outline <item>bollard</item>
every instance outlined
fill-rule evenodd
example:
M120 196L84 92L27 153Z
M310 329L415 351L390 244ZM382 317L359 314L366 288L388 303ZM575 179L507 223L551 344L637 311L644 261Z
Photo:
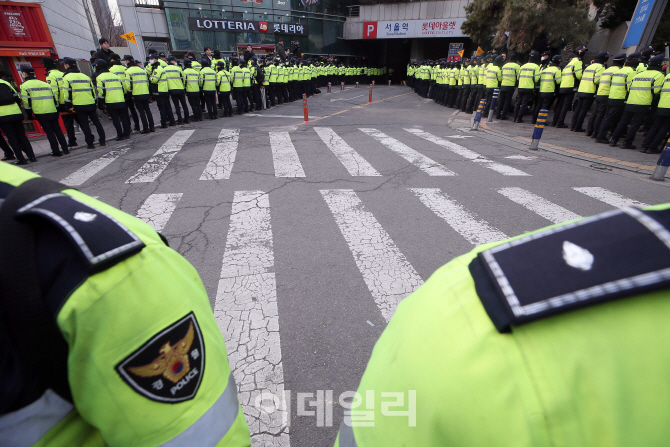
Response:
M493 122L493 118L499 93L499 88L495 88L493 93L491 103L489 110L489 115L487 120L487 124Z
M373 86L375 83L374 79L372 82Z
M356 87L354 88L359 88L359 82L356 82Z
M544 109L541 109L538 114L534 131L532 137L532 141L530 147L531 150L538 150L540 138L541 138L546 122L548 114L548 110Z
M344 90L344 84L345 86L344 82L341 82L341 90Z
M391 80L388 81L388 86L391 86Z
M266 106L266 95L265 86L261 86L261 94L262 104L263 104L262 108L264 111L267 107Z
M481 99L475 115L474 121L472 126L471 131L477 131L482 117L483 111L486 105L486 99L484 98L485 99Z
M327 88L327 92L330 93L331 93L331 82L329 82Z
M670 138L661 154L654 172L651 176L651 180L661 181L665 181L665 176L670 166Z
M307 123L309 122L308 115L307 96L306 94L303 94L303 98L304 114L304 122Z
M370 84L369 99L369 103L372 103L372 94L373 84Z

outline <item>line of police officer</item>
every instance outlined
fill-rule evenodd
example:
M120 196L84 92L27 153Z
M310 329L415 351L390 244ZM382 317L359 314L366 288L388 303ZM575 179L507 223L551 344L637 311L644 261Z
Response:
M616 147L623 136L622 149L637 149L632 140L643 125L647 133L640 149L644 153L659 153L670 130L670 76L662 75L662 67L666 58L655 54L651 47L628 55L622 53L615 56L609 69L606 62L612 55L605 51L598 53L590 64L586 65L583 60L588 49L581 45L563 61L561 56L531 51L527 64L519 65L517 54L486 55L454 62L444 60L410 63L407 69L408 83L420 96L432 99L441 104L470 114L481 99L487 99L484 113L488 114L494 90L498 88L500 92L495 112L498 120L506 120L513 110L514 123L523 123L523 117L530 112L533 125L541 108L549 110L556 100L551 126L558 128L568 128L574 132L583 132L597 141ZM569 126L564 122L570 107L574 110ZM515 89L517 93L516 103L512 109L512 99ZM596 106L588 120L587 115L595 102Z

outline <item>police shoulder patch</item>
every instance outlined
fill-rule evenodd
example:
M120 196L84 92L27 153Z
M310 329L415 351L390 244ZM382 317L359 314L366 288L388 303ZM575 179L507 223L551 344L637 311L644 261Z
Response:
M205 348L201 332L195 314L192 312L164 329L158 333L118 364L115 369L124 381L136 392L152 400L165 403L176 403L186 401L195 397L201 383L205 365Z
M489 317L500 332L508 331L513 326L523 324L578 308L663 288L670 287L670 209L655 211L645 211L634 208L625 208L608 212L576 222L552 228L510 241L480 253L469 265L477 293Z

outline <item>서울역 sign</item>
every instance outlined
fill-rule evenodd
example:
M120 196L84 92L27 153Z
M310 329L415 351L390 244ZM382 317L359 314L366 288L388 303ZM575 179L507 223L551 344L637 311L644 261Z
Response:
M189 30L225 32L262 33L273 33L299 35L309 35L308 25L296 24L272 23L261 21L249 21L229 20L209 18L188 17Z
M363 39L375 38L378 39L401 38L419 38L442 37L466 37L460 29L466 18L451 18L449 19L413 20L392 21L364 22L364 26Z

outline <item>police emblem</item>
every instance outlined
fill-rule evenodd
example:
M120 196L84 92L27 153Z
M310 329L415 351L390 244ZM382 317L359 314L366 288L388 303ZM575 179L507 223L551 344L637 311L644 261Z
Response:
M196 394L201 382L204 369L205 359L204 343L200 329L194 314L192 312L161 331L118 364L115 369L125 382L134 390L140 394L152 400L167 403L177 403L192 399Z

